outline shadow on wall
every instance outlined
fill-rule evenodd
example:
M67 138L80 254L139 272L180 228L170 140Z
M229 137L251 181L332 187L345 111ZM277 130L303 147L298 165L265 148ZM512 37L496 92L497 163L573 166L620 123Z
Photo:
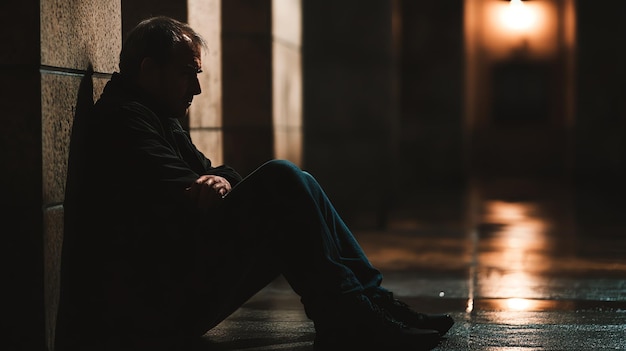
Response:
M75 240L75 234L71 227L64 223L63 237L57 242L47 243L48 250L46 264L46 329L48 350L54 349L56 331L64 328L67 322L67 311L63 310L64 304L63 299L67 297L68 286L62 286L61 280L67 277L68 269L73 269L67 262L68 253L72 252ZM79 87L71 132L67 174L65 192L65 202L69 198L77 196L72 192L76 189L66 185L86 178L80 175L81 169L80 165L85 157L84 151L85 133L76 132L83 128L85 121L91 114L94 104L93 66L89 64L81 81ZM61 247L63 250L52 249ZM62 259L64 253L65 259Z
M68 172L66 182L66 188L65 199L74 194L68 193L73 190L67 187L71 180L78 179L76 174L81 168L74 166L80 164L85 155L81 153L83 149L85 133L80 133L76 131L83 128L85 118L90 115L94 105L93 91L94 91L92 76L94 72L90 63L81 82L79 88L71 135L70 142L68 165Z
M92 65L90 63L81 81L79 87L70 140L67 174L65 192L65 201L74 196L73 192L75 187L67 186L70 184L75 184L76 180L82 180L86 179L78 174L82 171L80 165L84 159L89 156L84 154L85 138L87 134L80 131L84 128L86 118L89 118L92 112L94 104L94 100L93 96L94 92L93 80L92 78L94 73ZM64 246L67 241L64 237ZM69 229L66 226L65 233Z

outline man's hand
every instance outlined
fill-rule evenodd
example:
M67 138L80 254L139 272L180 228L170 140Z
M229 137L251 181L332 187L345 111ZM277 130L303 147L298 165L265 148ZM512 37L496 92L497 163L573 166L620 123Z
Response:
M196 202L199 208L204 209L209 209L217 205L221 200L231 189L231 185L225 178L214 175L202 175L188 188L186 190L187 194L191 199L191 200Z

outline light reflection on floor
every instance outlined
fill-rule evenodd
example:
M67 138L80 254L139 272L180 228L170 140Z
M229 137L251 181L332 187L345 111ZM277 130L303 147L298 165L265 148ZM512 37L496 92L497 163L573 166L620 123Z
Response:
M449 230L444 232L435 227L417 227L412 234L404 228L396 233L359 233L367 253L375 264L390 272L408 271L429 276L443 275L449 277L463 271L466 291L445 293L447 297L462 298L464 293L468 300L467 312L472 312L475 299L491 300L490 306L499 301L499 310L536 310L545 305L541 300L595 299L592 284L607 284L608 294L615 293L621 294L608 299L626 299L619 290L622 282L626 279L626 220L621 223L624 235L611 234L600 236L598 232L584 233L578 228L575 219L571 191L562 184L519 184L519 180L505 185L475 184L477 188L470 192L469 227L459 227L457 236ZM599 282L605 277L611 282ZM411 277L403 277L409 282Z
M478 261L485 271L481 273L477 294L485 298L500 298L503 303L500 309L522 311L537 308L530 298L536 297L532 288L540 284L537 273L548 269L549 261L545 256L545 252L550 250L551 244L546 232L548 225L547 221L539 217L540 212L537 205L532 203L518 203L499 200L491 200L484 203L483 223L498 228L492 235L480 243L484 248L479 250Z

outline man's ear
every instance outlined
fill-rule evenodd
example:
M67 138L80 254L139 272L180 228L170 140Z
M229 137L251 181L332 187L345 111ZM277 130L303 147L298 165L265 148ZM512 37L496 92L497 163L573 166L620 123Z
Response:
M158 69L158 65L155 60L149 57L146 57L141 61L138 77L140 85L144 85L141 83L145 83L148 86L152 86L158 78L159 71Z
M146 71L146 73L155 73L153 72L147 72L149 71L153 71L156 67L156 63L152 57L144 57L141 61L140 69L142 72Z

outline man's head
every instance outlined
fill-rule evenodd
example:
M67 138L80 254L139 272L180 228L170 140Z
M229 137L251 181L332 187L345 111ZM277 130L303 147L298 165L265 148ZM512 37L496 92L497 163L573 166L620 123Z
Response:
M162 105L172 117L183 117L194 96L202 92L196 75L201 72L201 49L204 45L203 39L188 25L167 17L154 17L141 22L130 32L123 44L120 56L120 74L132 80L142 89Z

